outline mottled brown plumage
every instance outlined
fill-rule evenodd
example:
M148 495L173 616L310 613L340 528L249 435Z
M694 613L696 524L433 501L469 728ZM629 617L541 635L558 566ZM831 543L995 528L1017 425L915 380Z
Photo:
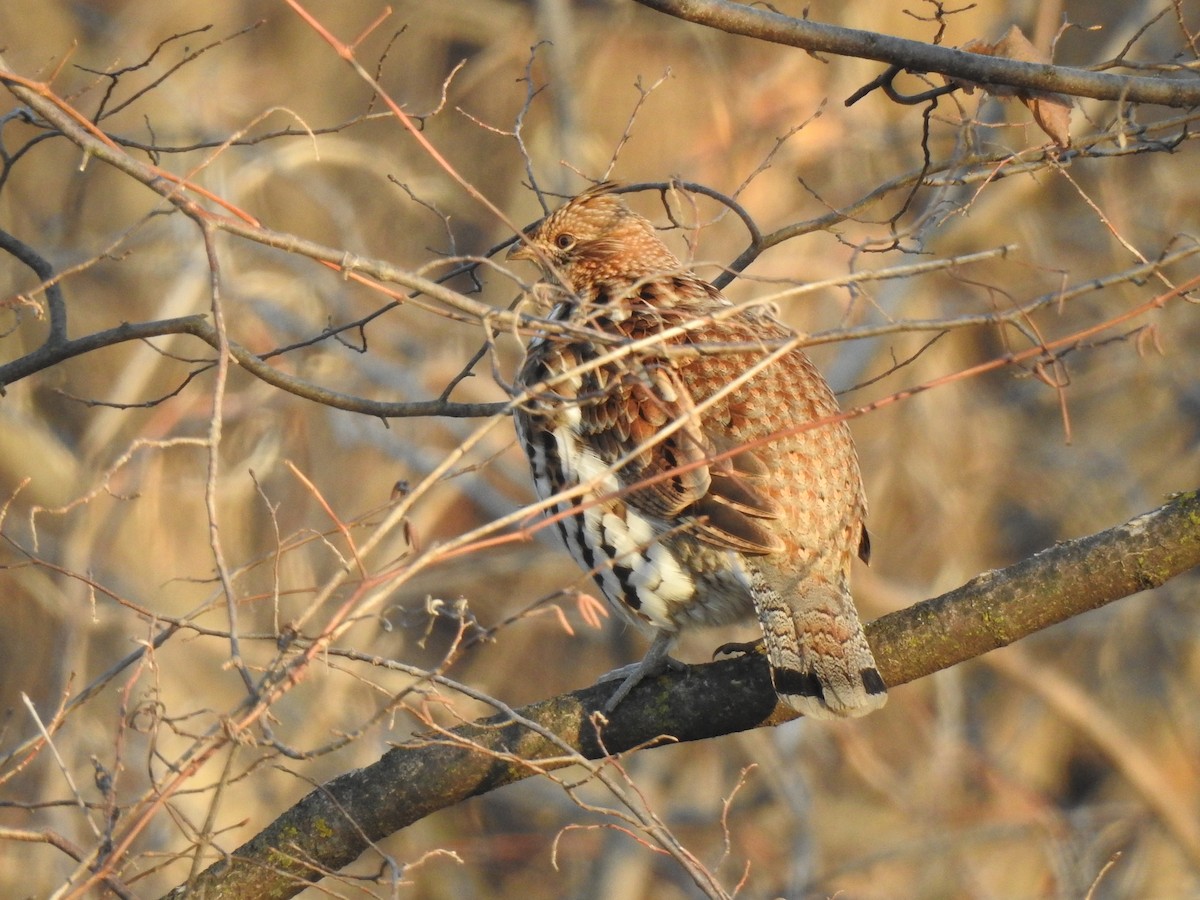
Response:
M550 318L597 329L615 342L546 335L532 339L516 385L529 393L515 414L518 435L529 456L538 493L544 499L568 492L552 506L564 542L613 606L656 635L648 656L629 672L610 705L615 705L639 680L662 669L677 632L693 624L722 625L758 615L777 693L795 709L816 717L859 716L882 706L887 696L849 593L849 570L854 553L866 554L865 503L854 444L827 384L802 351L785 347L793 333L762 311L735 310L716 288L686 269L641 216L603 185L575 198L530 230L508 257L535 261L562 292ZM741 345L737 352L721 352L715 345Z

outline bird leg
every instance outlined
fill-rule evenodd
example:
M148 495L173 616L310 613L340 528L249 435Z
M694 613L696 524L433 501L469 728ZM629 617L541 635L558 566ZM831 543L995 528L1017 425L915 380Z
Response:
M598 679L598 683L621 679L621 683L602 708L605 713L611 713L629 693L632 689L644 679L656 677L669 669L680 671L686 669L686 665L672 658L668 654L677 637L675 633L664 630L659 630L646 654L640 662L621 667L606 673Z

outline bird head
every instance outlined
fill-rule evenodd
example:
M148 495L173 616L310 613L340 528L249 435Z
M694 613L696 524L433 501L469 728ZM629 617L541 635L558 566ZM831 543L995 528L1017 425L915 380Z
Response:
M631 283L654 274L682 271L683 265L659 238L650 222L636 213L613 191L614 185L605 183L574 198L525 231L521 241L508 252L508 259L534 261L546 274L557 276L573 293L603 283Z

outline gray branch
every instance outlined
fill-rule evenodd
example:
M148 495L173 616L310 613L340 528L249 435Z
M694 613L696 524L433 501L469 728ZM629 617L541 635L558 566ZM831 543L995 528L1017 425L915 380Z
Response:
M638 685L599 732L591 717L615 687L609 683L552 698L436 735L418 737L389 751L375 764L340 776L319 787L232 854L168 894L167 898L291 898L324 872L335 871L355 860L368 846L432 813L546 770L570 764L565 745L589 760L660 743L702 740L794 719L792 710L777 704L765 661L755 654L698 666ZM980 575L949 593L883 617L866 628L884 679L894 687L972 658L1116 600L1157 586L1200 565L1200 492L1189 492L1142 516L1103 532L1054 546L1010 567Z
M643 6L697 24L730 33L816 52L878 60L914 72L939 74L986 86L1007 86L1028 90L1047 91L1091 98L1185 108L1200 106L1200 80L1193 76L1174 78L1118 75L1068 67L1026 62L967 52L948 47L790 17L765 8L720 0L635 0Z

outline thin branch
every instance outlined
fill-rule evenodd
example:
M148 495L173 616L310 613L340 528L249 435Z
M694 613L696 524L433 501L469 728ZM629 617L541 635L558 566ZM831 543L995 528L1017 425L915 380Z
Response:
M221 442L224 428L224 406L229 369L230 351L222 298L221 266L215 240L215 229L205 226L202 231L210 275L210 305L217 344L217 358L207 442L208 463L205 482L204 499L207 516L209 544L224 597L229 626L230 663L237 671L249 696L254 697L257 692L254 680L245 664L240 650L237 599L220 536L218 492L220 469Z
M82 859L84 855L83 849L55 831L48 829L37 831L27 831L5 827L0 829L0 840L6 841L30 843L43 843L56 848L72 859L77 861ZM104 886L123 900L134 900L135 895L120 881L114 876L109 875L104 880Z
M405 402L375 401L331 390L276 369L231 339L228 344L229 353L244 370L270 384L295 395L332 407L384 419L431 415L464 418L486 417L503 413L508 409L508 403L454 403L441 400ZM142 323L127 323L79 338L43 347L0 367L0 393L5 386L71 358L127 341L174 334L191 334L215 349L221 345L216 329L202 314Z
M0 228L0 250L9 254L30 268L43 282L48 284L46 291L50 325L46 345L66 340L67 334L67 315L66 304L59 284L53 282L54 273L50 263L28 246L14 236ZM5 383L0 377L0 392Z

